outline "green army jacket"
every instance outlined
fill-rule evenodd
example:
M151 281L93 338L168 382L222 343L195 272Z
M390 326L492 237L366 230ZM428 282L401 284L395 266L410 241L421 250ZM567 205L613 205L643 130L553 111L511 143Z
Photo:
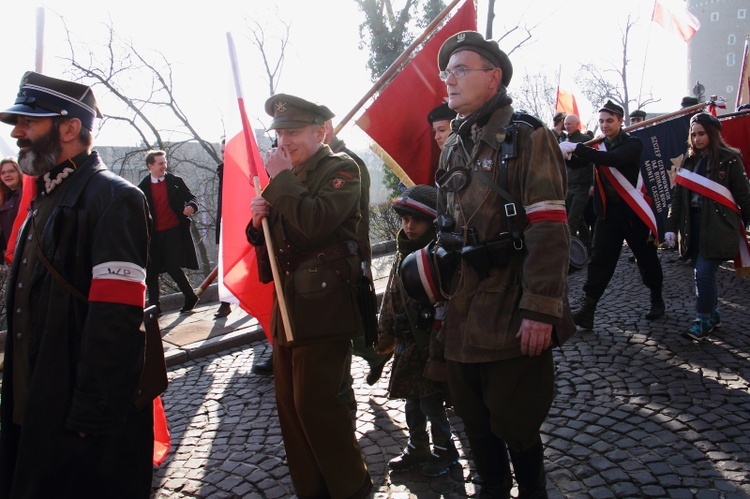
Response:
M447 290L450 295L444 326L446 359L463 362L488 362L521 356L520 341L516 336L523 318L554 324L561 322L569 255L569 230L566 222L547 220L530 223L527 218L524 229L524 247L522 251L512 251L507 266L490 268L488 278L480 279L476 271L463 259ZM543 126L536 128L519 122L516 126L516 156L508 160L506 189L525 209L564 202L566 195L566 178L565 165L558 145L551 131ZM456 218L456 230L466 233L466 227L473 227L480 242L491 240L510 230L504 208L506 201L473 174L467 186L452 194L439 188L438 215L446 213ZM480 169L494 181L498 176L498 156L505 136L502 131L511 121L513 110L508 104L495 110L481 132L472 150L467 150L456 132L450 135L441 154L440 169L448 169L467 166L471 169Z
M346 155L334 154L327 145L322 145L315 154L292 171L283 171L270 180L262 195L271 205L271 212L268 218L271 235L276 253L286 255L309 254L356 238L359 219L360 177L358 165ZM355 284L360 272L359 258L356 253L348 257L306 263L291 271L280 270L283 289L294 337L294 345L357 337L363 334L362 322L357 304ZM273 340L283 345L287 343L277 300L274 300L272 322ZM262 231L254 231L251 221L247 231L250 242L257 246L265 245Z

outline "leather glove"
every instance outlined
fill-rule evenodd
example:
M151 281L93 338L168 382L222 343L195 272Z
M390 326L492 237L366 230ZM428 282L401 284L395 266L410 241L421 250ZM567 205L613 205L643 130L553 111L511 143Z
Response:
M676 234L673 232L666 232L665 235L665 242L670 248L674 248L676 244Z

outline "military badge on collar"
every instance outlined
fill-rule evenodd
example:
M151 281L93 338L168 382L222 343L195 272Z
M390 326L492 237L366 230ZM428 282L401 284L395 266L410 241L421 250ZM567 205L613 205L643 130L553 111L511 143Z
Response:
M492 158L485 158L481 160L477 160L477 166L481 167L483 171L487 172L491 171L494 165L494 162Z

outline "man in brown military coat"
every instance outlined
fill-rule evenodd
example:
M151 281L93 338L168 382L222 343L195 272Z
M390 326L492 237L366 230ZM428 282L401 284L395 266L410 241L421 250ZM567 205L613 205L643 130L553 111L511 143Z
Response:
M262 218L268 218L276 258L293 334L293 341L287 340L277 300L274 304L272 324L274 342L273 359L277 405L291 477L297 496L304 497L358 498L367 496L372 487L372 481L362 458L346 404L337 395L346 371L346 359L352 339L364 334L357 302L355 284L361 270L356 240L360 211L360 175L358 165L348 156L335 154L323 142L325 133L324 122L334 116L328 108L291 95L277 94L266 101L265 110L273 119L271 128L277 131L278 145L265 156L265 166L271 179L261 195L251 200L252 220L247 229L248 241L257 246L263 245Z
M539 431L552 403L554 375L552 352L553 326L562 324L569 239L565 208L565 166L553 133L533 117L514 112L507 90L514 70L509 59L496 43L471 30L450 37L441 47L438 58L440 76L446 84L450 108L458 113L443 149L438 172L438 245L460 254L458 268L450 281L449 299L443 329L451 395L457 413L463 420L477 469L484 482L479 497L509 497L512 484L509 453L521 498L546 498L543 443Z

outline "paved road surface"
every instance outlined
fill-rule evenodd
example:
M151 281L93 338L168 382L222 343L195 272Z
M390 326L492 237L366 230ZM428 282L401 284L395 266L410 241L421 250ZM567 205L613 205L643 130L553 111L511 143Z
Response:
M719 270L722 328L708 340L697 345L678 336L693 317L692 268L676 260L675 252L660 252L666 278L667 317L651 322L643 319L649 298L626 248L611 285L600 303L594 332L580 332L554 354L557 367L557 397L543 430L550 496L554 498L661 497L735 498L750 497L750 337L750 279L738 279L728 264ZM194 316L167 316L161 320L167 336L175 341L169 388L163 397L172 430L173 448L166 462L155 472L154 487L156 498L198 497L203 498L280 498L293 497L276 412L272 379L251 374L251 366L270 352L247 316L236 310L225 323L214 323L210 316L217 304L202 306ZM385 464L399 453L407 441L402 402L386 400L388 366L381 381L372 387L365 384L366 364L356 357L353 368L358 405L357 435L375 484L375 498L449 498L476 497L478 489L470 480L472 465L461 421L450 413L462 458L444 477L428 479L416 471L390 475ZM574 303L580 296L585 270L568 278ZM180 329L192 323L196 341L180 340ZM210 339L225 338L233 333L242 341L220 343L205 349Z

